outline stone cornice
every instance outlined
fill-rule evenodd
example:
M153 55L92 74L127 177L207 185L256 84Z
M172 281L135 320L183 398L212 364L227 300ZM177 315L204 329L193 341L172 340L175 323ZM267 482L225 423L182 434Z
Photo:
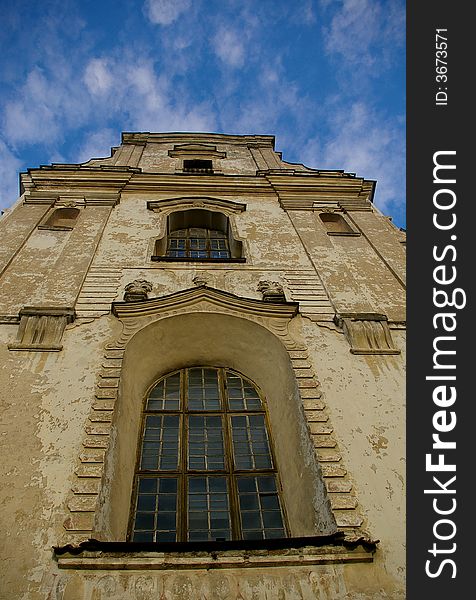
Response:
M220 196L224 194L236 196L242 194L275 194L265 177L247 176L240 176L221 174L189 174L141 173L133 177L128 183L125 192L159 192L187 194L192 190L194 195L200 195L209 196L213 195Z
M127 144L160 143L179 144L216 143L242 145L254 144L258 146L266 146L274 148L275 141L275 137L271 135L232 135L212 133L183 133L179 132L161 133L139 132L122 132L122 143Z
M57 167L34 169L20 175L21 194L25 193L30 202L44 199L48 201L54 200L60 196L84 196L87 200L104 199L109 204L111 200L117 201L119 193L138 169L122 168L85 167L80 165L72 167L67 165L62 168Z
M246 194L269 194L278 195L281 205L285 210L308 210L328 204L337 205L346 210L370 210L374 187L374 183L342 172L319 171L311 172L269 172L258 175L240 175L210 174L144 173L139 168L121 167L89 167L82 165L54 165L49 168L31 169L26 173L21 174L22 193L27 192L27 202L46 203L53 201L59 196L75 196L80 195L97 204L99 199L105 200L107 204L116 202L121 192L161 192L187 194L192 187L194 195L216 196Z
M241 297L219 290L204 285L160 297L138 302L112 302L112 313L121 320L151 315L168 311L172 309L183 309L202 301L207 301L212 305L228 308L246 314L248 313L253 316L282 318L290 319L297 314L299 305L297 302L285 302L273 303L260 300Z
M281 205L286 210L311 210L316 207L331 206L338 206L346 210L370 210L374 192L375 182L355 177L355 175L338 171L333 172L325 171L323 172L295 172L291 174L283 172L270 172L264 175L277 194Z

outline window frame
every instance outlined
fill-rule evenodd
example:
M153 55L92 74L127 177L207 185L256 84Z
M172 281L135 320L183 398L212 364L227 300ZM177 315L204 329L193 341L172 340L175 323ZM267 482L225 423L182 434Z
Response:
M169 544L198 543L188 539L188 492L190 479L196 477L224 477L227 482L230 529L230 541L254 541L287 538L291 534L283 498L283 492L274 447L266 400L262 392L254 382L239 372L231 368L203 365L193 365L174 370L160 377L148 388L143 400L141 414L141 423L138 439L127 534L127 541L133 542L135 517L137 509L139 478L175 478L177 482L176 523L176 542L152 542ZM240 504L237 479L241 476L257 477L262 476L273 476L276 486L276 495L278 499L284 534L281 538L244 538L241 522ZM178 465L176 470L149 470L141 469L142 450L147 415L179 415L178 452ZM188 467L189 415L219 416L221 420L224 455L224 468L211 470L203 469L193 469ZM234 466L233 432L231 418L235 416L251 415L263 415L266 434L271 462L271 468L249 469L239 469ZM186 400L189 369L214 369L218 372L219 410L198 410L190 409ZM261 402L261 408L233 410L229 407L226 382L226 373L236 375L254 388ZM151 411L147 409L147 403L152 390L161 382L176 374L180 375L179 392L179 408L175 410L163 410Z
M212 159L194 158L184 158L182 165L182 172L192 174L214 174L214 167Z
M182 229L173 231L168 234L167 241L166 255L170 258L187 258L193 260L214 260L219 259L228 261L231 257L230 247L227 233L219 230L202 227L189 227ZM192 248L191 240L196 239L205 240L205 248ZM170 249L172 240L182 240L184 243L184 248ZM211 240L219 240L224 242L225 249L213 249ZM210 255L214 252L225 252L229 255L219 257ZM185 256L174 256L168 253L182 251L186 253ZM198 252L207 253L207 256L190 256L191 252ZM200 230L206 234L202 236L195 235L191 230ZM216 232L222 235L211 236L211 234ZM185 235L176 235L181 232L185 232Z
M220 210L211 210L207 207L180 209L167 214L165 232L161 237L154 239L153 253L150 258L155 262L226 263L243 263L247 261L244 255L244 244L242 240L235 237L230 219L230 215ZM169 256L170 244L171 237L174 232L180 230L189 230L191 229L205 229L208 233L206 239L210 239L210 232L215 231L223 233L224 237L219 239L225 239L229 256L225 257L215 257ZM204 213L199 216L192 213Z

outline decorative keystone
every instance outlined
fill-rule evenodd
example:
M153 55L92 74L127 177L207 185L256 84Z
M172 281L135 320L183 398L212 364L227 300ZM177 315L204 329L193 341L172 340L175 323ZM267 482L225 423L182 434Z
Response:
M152 284L146 280L141 280L137 279L132 282L126 285L125 288L124 301L127 302L143 301L148 299L148 293L152 291Z
M279 282L266 280L261 280L258 285L257 290L261 292L263 297L263 301L272 302L286 302L284 291L282 286Z
M197 287L204 286L208 285L209 283L208 277L204 274L197 274L192 280L193 282Z

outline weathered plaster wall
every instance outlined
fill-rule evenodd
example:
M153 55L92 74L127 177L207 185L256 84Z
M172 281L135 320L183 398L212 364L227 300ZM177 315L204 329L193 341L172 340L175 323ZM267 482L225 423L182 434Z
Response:
M349 360L349 347L343 335L326 327L305 320L303 327L312 362L322 387L323 394L335 428L335 434L358 499L361 511L367 522L365 527L381 540L381 552L385 557L387 571L397 579L404 578L405 569L405 430L403 426L405 422L405 336L403 331L392 331L392 337L403 354L394 356L354 356Z
M0 218L0 228L2 243L0 246L0 272L1 274L13 258L32 231L39 223L49 207L42 205L37 205L33 207L24 206L21 199L15 205Z
M52 546L67 539L67 535L63 525L67 511L66 503L74 472L78 465L84 428L94 396L94 386L103 343L111 333L106 319L90 324L73 327L65 332L63 352L9 352L6 344L14 338L16 326L0 326L1 341L0 346L1 432L2 484L0 488L0 513L2 536L2 557L0 583L0 598L47 598L41 585L51 579L55 569L51 562Z
M35 228L15 254L0 280L0 314L15 314L22 306L73 306L79 293L81 286L112 207L87 207L82 210L73 231L61 231ZM39 214L38 206L34 205L19 206L18 222L28 223ZM16 212L10 216L10 220L15 220ZM39 207L44 211L44 206Z
M316 214L305 211L290 211L290 217L298 233L338 312L379 312L387 314L390 320L405 321L405 304L404 285L396 278L396 273L401 275L405 265L403 249L395 232L388 234L389 223L385 217L369 212L362 213L353 212L352 217L362 228L363 235L357 237L337 236L329 236L321 221ZM372 244L366 236L368 231ZM382 252L378 252L382 244ZM360 215L365 214L365 219Z

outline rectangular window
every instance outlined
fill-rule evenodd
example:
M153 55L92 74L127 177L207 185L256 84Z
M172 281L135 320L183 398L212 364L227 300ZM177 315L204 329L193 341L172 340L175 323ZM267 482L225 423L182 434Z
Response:
M145 421L144 439L142 448L141 467L142 470L176 470L178 463L179 431L179 421L180 417L177 415L147 415Z
M241 521L244 539L265 539L276 538L285 536L284 528L278 494L274 475L266 475L257 477L241 476L237 478Z
M183 162L183 171L193 173L202 173L213 174L213 164L212 160L200 159L185 159Z

